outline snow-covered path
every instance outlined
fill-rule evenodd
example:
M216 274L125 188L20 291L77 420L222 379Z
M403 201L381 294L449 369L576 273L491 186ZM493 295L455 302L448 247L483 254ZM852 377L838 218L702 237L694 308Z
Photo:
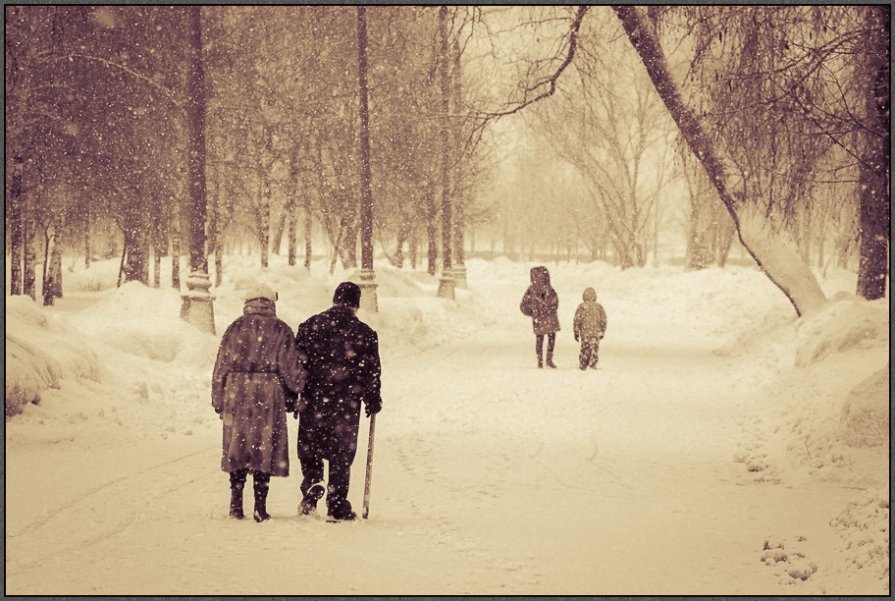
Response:
M699 319L671 320L661 317L661 301L633 297L608 309L610 322L598 372L577 370L577 348L566 325L557 342L557 370L535 368L530 327L505 300L522 292L508 289L479 297L486 318L423 352L405 345L390 348L383 336L384 410L378 419L370 520L338 525L296 515L300 474L295 460L290 478L273 480L268 506L275 519L265 524L227 519L227 477L219 471L219 428L215 420L187 436L142 435L139 424L98 439L10 445L7 457L7 594L395 594L762 594L861 593L826 588L823 566L836 566L835 541L814 536L798 542L806 560L821 567L807 583L780 574L761 562L764 541L770 536L796 542L803 532L819 532L849 492L837 486L760 484L734 456L750 443L747 403L757 384L741 358L715 355L703 332L691 331ZM363 428L350 497L359 511L363 490L366 432ZM192 376L180 382L180 398L207 400L206 380ZM557 283L565 312L574 311L579 283ZM290 419L290 445L295 441L296 423Z

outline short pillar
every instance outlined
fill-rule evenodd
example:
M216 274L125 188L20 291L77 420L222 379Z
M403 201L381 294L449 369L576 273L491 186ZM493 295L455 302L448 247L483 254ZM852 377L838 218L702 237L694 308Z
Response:
M444 270L440 279L437 293L437 297L441 298L445 298L453 300L455 299L455 281L453 278L450 270Z
M378 313L378 304L377 289L378 285L375 281L375 272L371 269L362 269L360 272L358 285L361 290L360 308L373 313Z
M464 264L461 264L454 267L453 271L452 276L455 281L455 287L463 289L467 289L467 270Z
M187 290L182 296L181 318L194 326L201 331L215 335L215 330L213 303L213 297L210 292L211 284L208 274L200 272L191 272L186 281Z

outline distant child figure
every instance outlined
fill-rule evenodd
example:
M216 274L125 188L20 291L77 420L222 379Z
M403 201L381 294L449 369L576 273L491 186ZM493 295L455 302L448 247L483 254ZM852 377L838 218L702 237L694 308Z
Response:
M548 336L548 345L546 363L550 368L556 368L553 359L556 333L560 330L558 315L558 296L555 290L551 287L549 272L546 267L540 266L530 269L531 284L526 291L519 308L523 314L532 318L533 329L536 337L536 347L537 363L539 368L543 367L543 345L544 335Z
M579 304L574 317L573 328L575 341L580 341L581 347L579 358L580 366L582 370L589 368L596 369L598 358L599 342L603 338L607 325L607 319L606 314L602 306L596 302L596 291L591 287L587 287L583 294L583 302Z

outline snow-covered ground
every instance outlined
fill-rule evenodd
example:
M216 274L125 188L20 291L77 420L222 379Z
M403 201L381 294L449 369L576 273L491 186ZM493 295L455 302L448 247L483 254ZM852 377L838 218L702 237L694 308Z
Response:
M315 595L540 594L885 595L889 593L889 299L869 303L853 297L854 275L843 272L821 282L831 302L815 313L797 320L789 303L759 270L737 267L686 272L670 267L618 270L604 264L548 264L561 301L556 370L536 369L530 322L517 310L532 265L501 260L469 262L469 286L452 302L435 298L436 278L377 265L380 314L361 314L381 335L384 407L377 424L370 520L339 524L297 515L299 468L293 452L292 475L273 480L268 506L275 519L262 524L228 519L228 477L220 471L220 423L210 406L209 380L218 340L179 322L179 294L133 283L114 289L115 260L65 274L66 296L50 309L19 297L6 299L6 395L6 508L6 594L174 595L181 594ZM278 262L260 276L250 257L232 256L214 305L218 335L241 311L240 291L258 276L279 290L278 314L292 326L328 306L335 283L352 274L329 275L321 262L310 273ZM571 336L571 318L586 286L594 286L610 320L597 372L577 370L577 346ZM363 425L350 498L356 509L362 505L366 431ZM290 445L294 446L297 424L290 417Z

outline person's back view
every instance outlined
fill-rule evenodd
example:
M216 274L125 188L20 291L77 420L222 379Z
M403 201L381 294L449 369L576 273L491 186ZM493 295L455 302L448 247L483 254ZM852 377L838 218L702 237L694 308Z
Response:
M230 517L243 519L243 490L248 473L252 473L255 499L254 519L259 522L271 519L266 509L266 500L271 476L289 476L287 413L304 386L306 375L301 366L291 328L276 316L276 293L265 284L250 289L246 295L243 313L227 329L222 338L212 377L212 406L222 419L223 437L222 470L230 474L231 494Z
M296 341L308 377L299 405L299 427L298 452L303 474L301 513L306 514L316 510L316 504L323 494L323 459L329 460L329 479L326 502L329 516L336 520L354 519L355 515L347 498L350 479L350 468L356 453L359 425L360 405L365 404L368 416L381 410L381 370L376 332L356 317L361 291L357 285L347 282L339 285L334 296L334 305L329 309L310 318L299 326Z
M589 367L595 370L598 360L599 342L604 336L607 325L607 318L604 308L596 301L597 297L594 288L588 287L583 294L583 302L579 304L574 318L573 327L574 338L582 344L579 357L580 368L584 370Z
M548 336L548 344L546 360L548 367L555 368L553 356L556 332L560 330L558 315L558 306L559 302L557 292L551 287L549 272L546 267L539 266L531 269L530 275L531 285L527 288L520 305L520 309L523 314L532 318L532 325L536 340L536 346L537 363L539 368L543 367L543 346L544 336Z

